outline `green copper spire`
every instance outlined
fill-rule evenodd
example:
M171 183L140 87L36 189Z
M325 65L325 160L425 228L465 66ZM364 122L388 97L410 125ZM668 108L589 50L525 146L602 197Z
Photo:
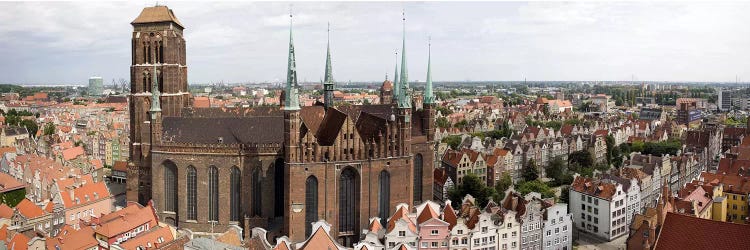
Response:
M431 72L431 38L428 43L428 65L426 83L424 94L424 97L423 104L433 104L435 100L434 101L433 90Z
M407 62L406 57L405 34L405 16L402 12L403 31L402 48L402 53L400 81L399 82L400 86L398 103L399 108L411 108L411 100L409 91L408 76Z
M292 28L292 15L290 12L290 37L289 41L288 62L287 78L286 89L286 98L284 106L284 110L300 110L299 102L298 85L297 80L296 65L294 47L293 43Z
M160 112L162 111L160 107L160 93L158 84L158 72L157 67L158 66L154 65L154 69L152 73L153 77L152 78L152 103L151 107L150 112Z
M399 96L400 90L399 92L400 87L398 83L399 78L398 71L398 51L395 51L396 58L394 75L393 82L393 88L392 90L393 94L392 103L397 102L400 97Z
M324 107L327 109L333 106L334 102L333 100L334 82L332 74L331 54L330 51L330 22L328 26L327 53L325 71L324 88Z

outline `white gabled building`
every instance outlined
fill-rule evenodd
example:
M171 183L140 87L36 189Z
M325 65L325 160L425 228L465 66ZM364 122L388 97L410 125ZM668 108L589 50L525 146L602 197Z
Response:
M545 209L543 224L543 237L542 235L543 242L542 249L547 250L572 250L572 215L568 213L567 204L559 203Z
M570 188L570 195L569 202L574 225L581 233L593 235L604 240L611 241L617 238L628 234L629 223L627 217L628 198L622 184L609 179L597 180L580 176L577 175Z

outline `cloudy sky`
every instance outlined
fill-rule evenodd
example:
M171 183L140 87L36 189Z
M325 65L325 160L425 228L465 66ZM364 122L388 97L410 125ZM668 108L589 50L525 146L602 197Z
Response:
M300 80L317 81L323 77L325 57L326 23L330 21L334 78L338 81L379 81L393 72L395 60L394 50L401 48L401 10L405 8L407 21L407 50L410 79L425 80L428 37L432 37L433 79L440 81L487 80L631 80L686 81L734 81L736 76L750 81L750 3L735 3L555 2L551 3L539 2L416 2L308 3L293 3L297 57ZM1 2L0 10L0 83L50 84L57 83L85 83L90 75L103 76L107 84L115 78L129 78L131 22L145 6L154 5L154 1L129 1L125 2ZM285 78L290 3L190 2L159 1L170 7L186 27L187 52L190 83L278 81Z

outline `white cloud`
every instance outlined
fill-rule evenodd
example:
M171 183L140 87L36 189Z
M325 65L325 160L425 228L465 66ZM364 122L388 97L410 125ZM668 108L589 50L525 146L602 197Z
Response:
M749 3L647 3L643 2L599 3L592 2L470 3L433 2L419 3L326 3L293 3L295 40L300 78L315 81L322 76L325 49L326 23L330 22L335 76L339 81L380 80L386 72L393 74L393 50L401 47L401 7L406 8L409 67L411 79L424 79L428 36L433 36L433 72L435 80L520 80L527 76L530 80L625 80L634 74L641 80L733 80L736 73L749 79L750 31L747 27ZM90 75L99 74L107 78L126 78L129 74L131 28L130 23L146 5L132 2L2 2L0 6L4 13L0 17L0 57L5 58L0 64L0 82L83 82ZM289 3L198 2L167 2L185 26L191 84L217 81L240 82L282 79L285 73L289 18Z

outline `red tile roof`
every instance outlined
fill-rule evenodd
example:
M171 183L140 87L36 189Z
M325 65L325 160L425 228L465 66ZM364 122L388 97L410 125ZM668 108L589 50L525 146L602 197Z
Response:
M46 245L47 249L56 249L57 246L60 250L87 249L98 246L98 242L94 236L94 231L92 227L87 226L77 231L70 227L66 227L59 233L57 237L46 238Z
M31 201L25 197L15 208L18 212L26 218L29 219L36 218L44 215L44 212L41 207L38 206Z
M85 184L73 189L72 191L64 191L61 195L65 208L71 208L83 204L89 204L106 199L110 199L110 193L105 183L103 182L89 182ZM73 191L73 197L68 193Z
M148 249L149 245L155 248L159 244L161 244L172 241L174 237L168 227L158 227L137 235L137 237L128 240L120 244L124 249L136 249L141 246L144 249Z
M14 210L11 208L5 204L0 204L0 218L4 218L9 219L12 217Z
M19 189L23 189L25 186L24 184L20 182L12 176L8 174L0 172L0 193L3 193Z
M655 250L667 249L670 250L678 249L682 250L695 249L727 250L742 249L747 249L750 245L750 225L732 223L716 221L672 213L668 213L654 247Z
M615 194L616 188L614 184L601 181L602 180L596 180L589 178L577 176L570 188L580 193L585 193L589 195L595 196L607 200L611 200L613 195Z
M100 217L101 226L96 229L95 232L106 237L113 237L125 232L129 231L141 225L148 224L154 224L158 221L150 204L144 207L137 204L131 204L125 208L109 214Z
M16 233L7 245L8 249L17 250L24 250L28 249L28 245L29 239L28 237L21 233Z
M338 247L331 237L331 236L327 234L321 225L310 237L298 250L307 250L328 249L338 249Z
M417 224L420 225L425 222L433 218L438 218L439 216L437 212L428 204L425 204L425 208L422 211L418 216L417 220Z
M71 160L79 156L84 155L85 152L83 147L81 146L63 150L62 155L63 153L63 159L66 161Z

